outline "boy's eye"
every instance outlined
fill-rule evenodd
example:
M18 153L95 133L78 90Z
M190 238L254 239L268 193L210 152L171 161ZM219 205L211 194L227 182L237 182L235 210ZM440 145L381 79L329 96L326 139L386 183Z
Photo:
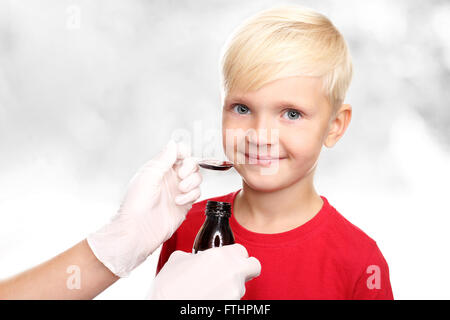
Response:
M289 120L296 120L300 118L301 117L301 113L299 111L292 109L288 109L283 115L283 117Z
M237 104L233 106L233 110L238 113L241 114L246 114L250 112L248 107L244 105L241 104Z

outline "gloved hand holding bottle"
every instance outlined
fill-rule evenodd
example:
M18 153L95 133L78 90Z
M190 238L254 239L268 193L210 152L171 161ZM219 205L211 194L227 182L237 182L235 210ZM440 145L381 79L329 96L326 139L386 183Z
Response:
M253 257L249 258L246 248L239 244L233 244L220 247L212 248L195 254L178 251L173 252L164 266L160 271L156 277L148 297L150 299L191 300L239 300L245 293L245 282L250 280L259 275L261 271L261 266L258 260Z

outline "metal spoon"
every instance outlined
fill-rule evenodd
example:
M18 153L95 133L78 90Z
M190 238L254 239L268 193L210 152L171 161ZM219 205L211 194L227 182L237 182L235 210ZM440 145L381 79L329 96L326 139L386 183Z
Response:
M228 170L234 166L233 162L213 159L201 159L198 161L198 165L203 168L213 170L224 171Z

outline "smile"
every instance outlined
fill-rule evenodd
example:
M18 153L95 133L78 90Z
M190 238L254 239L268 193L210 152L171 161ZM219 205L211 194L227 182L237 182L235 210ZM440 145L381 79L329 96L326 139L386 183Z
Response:
M273 163L287 158L285 157L275 157L268 155L251 154L245 153L245 157L246 159L245 163L247 164L251 164L263 166L269 166Z

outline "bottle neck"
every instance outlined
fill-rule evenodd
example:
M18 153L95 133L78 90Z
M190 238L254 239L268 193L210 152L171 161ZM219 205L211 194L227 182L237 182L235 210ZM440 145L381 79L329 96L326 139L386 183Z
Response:
M229 216L217 215L213 215L209 214L211 215L206 215L206 221L210 223L223 224L229 225Z

